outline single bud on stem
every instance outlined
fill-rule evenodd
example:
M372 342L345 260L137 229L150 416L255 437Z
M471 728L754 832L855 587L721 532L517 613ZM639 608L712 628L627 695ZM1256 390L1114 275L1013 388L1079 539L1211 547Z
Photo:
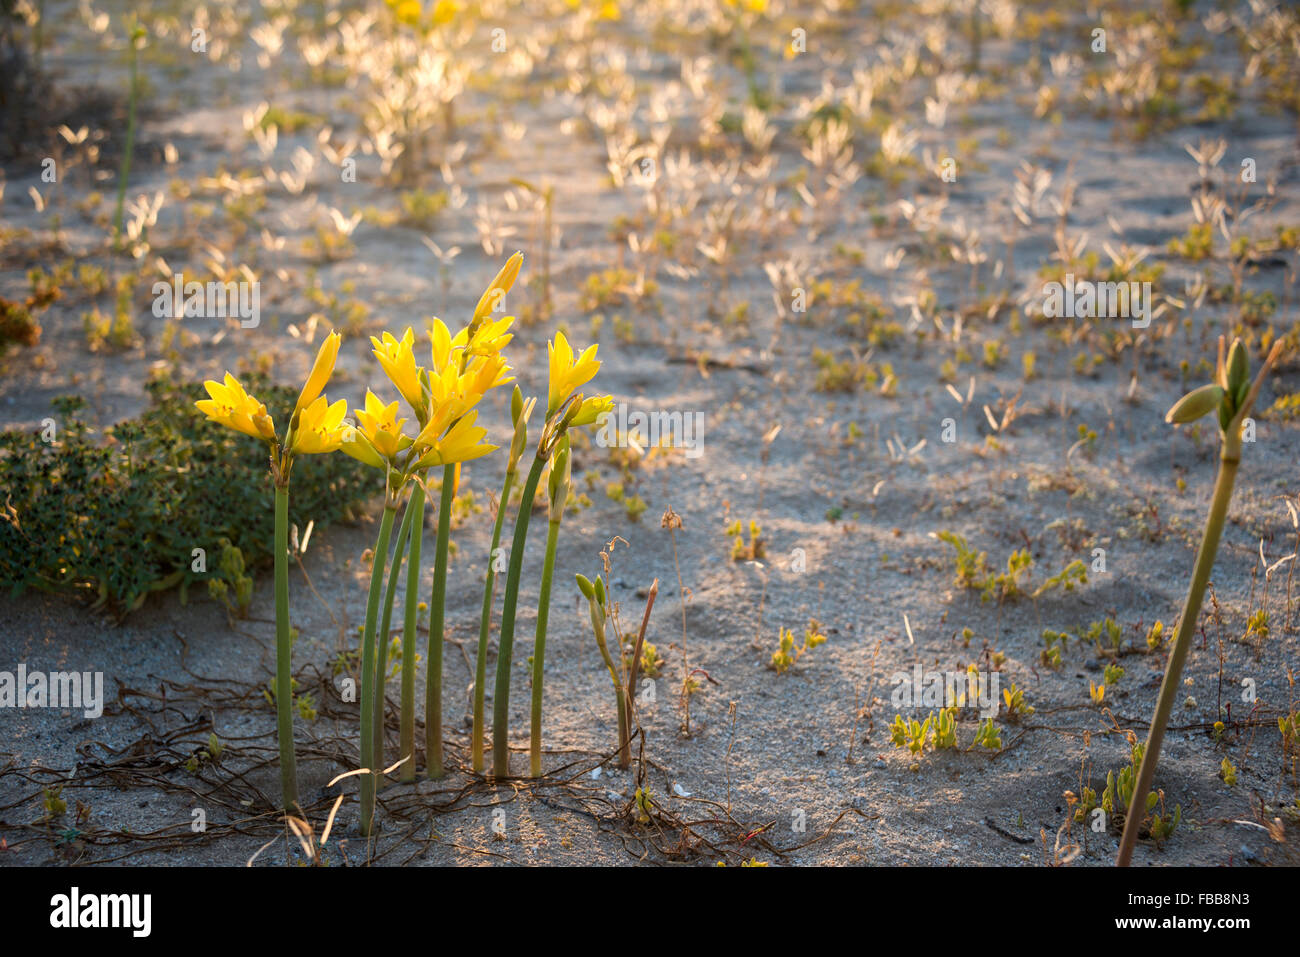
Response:
M1184 424L1197 420L1212 411L1218 410L1225 395L1223 388L1215 384L1208 384L1192 391L1179 400L1166 414L1165 421L1170 424Z
M1228 510L1241 454L1241 428L1269 371L1281 354L1282 342L1275 342L1252 385L1249 381L1249 368L1243 345L1235 339L1227 364L1223 361L1225 341L1220 336L1216 376L1218 385L1203 387L1184 397L1167 413L1166 420L1175 423L1195 420L1215 406L1208 401L1217 393L1221 432L1220 461L1207 521L1176 634L1174 639L1127 814L1116 866L1128 866L1144 819L1147 801L1172 707L1180 689L1182 671L1192 640ZM1241 402L1234 401L1237 393L1241 393Z

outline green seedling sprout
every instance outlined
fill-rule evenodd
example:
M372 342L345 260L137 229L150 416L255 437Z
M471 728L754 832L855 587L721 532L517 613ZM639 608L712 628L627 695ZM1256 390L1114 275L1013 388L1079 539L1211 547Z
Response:
M604 580L598 575L593 581L578 573L575 577L581 593L588 602L590 620L597 645L614 686L618 727L617 767L624 770L630 766L630 730L633 718L636 685L639 667L643 663L646 632L650 615L659 590L659 582L656 578L649 589L645 611L630 656L621 659L622 670L616 663L608 647L606 625L612 620L607 604Z

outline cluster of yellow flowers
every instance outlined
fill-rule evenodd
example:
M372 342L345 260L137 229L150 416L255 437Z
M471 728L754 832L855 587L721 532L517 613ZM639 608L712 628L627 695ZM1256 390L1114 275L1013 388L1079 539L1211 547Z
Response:
M291 455L329 452L340 448L343 434L342 422L346 414L346 400L339 400L331 405L322 392L333 371L341 339L337 333L331 333L321 346L312 369L296 403L289 430L282 446ZM211 398L195 403L208 418L248 435L274 443L276 439L275 426L263 403L248 394L231 373L227 372L222 383L210 380L204 384Z
M426 724L429 774L441 776L441 666L442 618L447 561L448 514L461 463L488 455L499 447L487 442L487 429L477 424L479 402L493 389L516 380L502 353L512 339L513 316L491 317L518 277L523 259L518 252L506 262L481 297L467 326L454 333L437 317L430 323L428 363L417 361L415 333L409 326L399 338L388 332L370 339L374 356L400 398L387 402L369 388L351 423L345 399L331 403L323 393L336 365L341 337L333 332L323 342L282 438L264 404L248 394L233 375L205 383L209 397L195 404L210 419L268 443L276 492L277 686L289 690L289 640L285 521L291 467L295 456L340 450L385 474L385 514L377 544L362 648L362 764L371 773L362 779L362 822L367 830L373 810L374 769L382 765L383 651L376 649L376 614L395 510L404 492L412 488L391 574L395 577L407 535L410 539L407 629L403 639L402 742L405 780L414 779L412 680L415 607L413 587L418 580L419 539L423 528L425 477L432 467L444 467L432 607ZM596 344L577 354L561 332L548 344L549 374L546 420L526 488L535 488L542 469L549 465L568 478L567 430L595 423L613 405L609 396L584 396L580 391L600 369ZM524 401L516 385L506 492L526 444L526 423L535 400ZM288 692L280 701L281 758L286 808L293 805L292 722ZM532 501L521 502L517 533L521 546ZM553 498L567 496L568 484L554 481ZM518 586L516 566L508 592L512 601Z
M445 26L453 21L463 11L463 5L455 0L437 0L432 5L426 19L424 5L418 0L386 0L386 4L398 22L413 28L420 28L426 24L431 27Z
M412 436L402 431L408 419L400 416L397 399L387 404L368 388L363 407L355 409L356 427L347 422L347 401L329 402L322 392L333 371L340 346L340 334L332 332L323 342L297 403L288 432L277 446L275 426L264 404L249 394L229 371L222 382L205 382L210 399L199 401L196 406L212 420L275 445L279 459L287 463L294 455L342 451L362 462L389 472L392 490L398 492L410 476L437 466L464 462L490 454L499 447L485 442L487 429L476 425L478 403L493 388L515 381L501 351L512 340L513 315L491 320L491 309L513 285L523 261L518 252L503 267L480 300L469 326L452 335L441 319L432 320L430 364L417 364L414 331L408 327L400 339L385 331L380 338L371 337L373 353L387 377L413 413L419 430ZM550 368L548 419L600 369L594 344L577 357L561 332L549 346ZM586 398L566 424L574 427L592 423L609 406L608 399Z

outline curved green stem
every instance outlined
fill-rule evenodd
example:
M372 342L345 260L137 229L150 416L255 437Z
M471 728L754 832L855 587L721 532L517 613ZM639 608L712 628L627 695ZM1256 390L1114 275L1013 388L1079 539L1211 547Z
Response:
M455 465L444 466L438 518L434 573L430 611L426 685L426 761L428 777L438 779L444 776L442 741L442 675L445 616L444 612L451 512L455 489Z
M476 661L473 701L472 748L472 769L478 773L484 770L484 710L487 650L495 585L495 563L508 502L515 475L514 470L507 470L494 524L483 598Z
M400 574L412 522L414 493L405 510L398 532L389 570L381 621L376 637L375 692L373 699L373 754L376 765L382 768L385 762L384 753L385 697L391 629L391 624L397 581Z
M628 737L627 698L617 668L607 649L605 622L602 620L598 623L593 609L592 616L592 623L599 650L609 672L615 689L619 755L618 767L625 770L630 764L630 754Z
M494 695L493 760L493 772L498 779L509 775L508 724L510 670L519 582L529 522L538 483L547 461L546 457L535 457L523 487L520 507L515 525L504 597Z
M374 765L373 710L373 697L375 690L375 631L388 548L396 510L395 505L386 504L381 522L378 540L375 546L361 649L360 759L362 768L367 769L369 773L361 775L361 794L360 825L361 833L368 836L371 831L375 800L377 775L381 769Z
M418 599L425 506L425 494L423 486L417 482L413 489L407 511L414 516L411 524L402 648L399 757L409 759L400 768L399 781L414 782L416 775L416 764L414 740L414 692Z
M1146 809L1146 797L1151 787L1164 735L1181 683L1181 675L1197 623L1203 596L1212 570L1239 463L1240 441L1232 443L1225 441L1203 538L1195 562L1193 574L1164 676L1128 813L1116 863L1121 867L1129 865Z
M545 556L538 606L533 657L533 671L530 732L530 776L541 777L541 716L543 692L543 668L552 578L560 524L558 519L549 522Z
M277 730L280 758L283 810L292 811L297 803L296 766L293 735L292 640L289 613L288 582L288 487L276 486L274 500L274 563L276 618L276 684Z

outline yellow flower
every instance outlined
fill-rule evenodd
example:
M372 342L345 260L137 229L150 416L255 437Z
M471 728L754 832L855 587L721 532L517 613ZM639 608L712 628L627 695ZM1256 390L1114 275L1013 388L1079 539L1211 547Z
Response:
M431 378L432 395L429 415L414 442L420 451L433 447L441 436L459 419L471 411L483 397L483 392L466 389L464 378L457 374L455 367L450 367L439 376Z
M578 428L596 423L602 415L611 411L613 407L613 399L609 396L594 396L581 400L578 410L568 423L568 428Z
M498 320L480 323L471 340L468 328L462 328L453 336L441 319L435 317L430 325L431 353L431 369L441 372L452 366L458 367L461 361L467 357L490 356L497 354L514 338L507 331L516 318L508 316Z
M518 277L522 264L522 253L516 252L507 261L489 285L481 297L475 309L470 326L474 327L494 311L500 304Z
M440 439L433 443L416 464L416 470L439 466L443 466L467 461L487 455L496 450L498 446L481 443L488 430L474 425L477 415L477 410L473 410L460 418Z
M293 432L291 445L289 450L291 454L318 454L338 450L341 446L345 430L342 421L347 412L346 401L341 399L330 405L325 396L320 396L296 415L297 425Z
M421 450L433 447L439 438L452 424L472 410L489 390L512 381L513 377L507 376L508 367L501 355L474 357L464 372L459 371L459 362L448 362L439 372L429 374L429 399L428 414L419 433L415 439L415 445ZM435 334L435 350L438 348Z
M482 356L500 353L514 336L507 331L515 320L515 316L505 316L498 320L481 322L470 339L467 334L466 352L473 356Z
M366 464L379 469L386 469L386 463L359 429L345 426L343 432L340 448L346 454Z
M548 344L549 366L549 387L547 417L551 417L575 391L592 379L602 364L595 358L598 346L593 344L575 359L573 351L562 331L557 332L554 343Z
M420 411L426 406L421 377L421 369L416 362L414 352L414 332L409 326L400 340L393 337L391 333L384 332L381 339L370 338L374 347L373 352L387 376L413 410Z
M514 381L514 377L506 375L510 370L504 358L497 353L487 356L475 357L459 377L459 391L466 394L475 394L482 395L494 388Z
M197 401L195 406L210 419L253 437L270 441L275 439L274 426L264 404L248 395L232 374L226 372L223 384L212 380L205 381L205 387L211 398Z
M450 23L462 9L461 4L452 0L437 0L433 10L432 20L435 24L441 26Z
M440 318L435 317L432 321L429 332L431 341L431 373L441 374L452 365L452 359L458 357L460 351L446 326ZM463 332L457 334L456 339L460 339L463 347Z
M295 413L312 404L322 392L332 373L337 359L341 338L338 333L334 332L327 336L319 350L311 371L303 387L294 409Z
M403 0L397 3L394 10L396 18L400 22L413 27L418 27L422 10L419 0Z
M411 445L411 439L402 434L401 430L406 418L397 418L398 404L396 400L387 406L368 389L365 399L365 408L356 410L356 417L363 435L373 449L382 457L392 459L400 451Z

